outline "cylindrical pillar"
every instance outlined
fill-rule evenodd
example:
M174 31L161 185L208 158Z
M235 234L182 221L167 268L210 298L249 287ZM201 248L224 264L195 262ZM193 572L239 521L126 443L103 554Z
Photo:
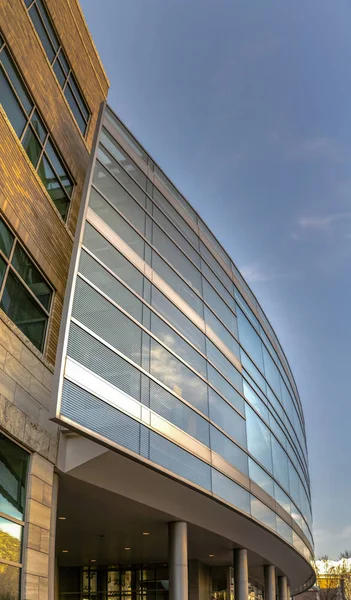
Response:
M239 548L234 550L234 580L235 600L248 600L248 570L247 549Z
M287 596L288 600L292 599L291 598L291 589L289 584L287 584Z
M187 539L187 522L171 522L168 524L169 546L169 600L188 600L188 562Z
M276 600L276 580L275 565L264 565L264 576L265 592L264 594L265 600Z
M48 588L48 600L55 600L55 572L56 568L55 549L56 534L57 512L58 491L59 481L59 477L57 473L54 473L53 479L50 524L49 552L49 565Z
M287 589L287 577L285 576L282 576L278 577L278 596L279 600L288 600Z

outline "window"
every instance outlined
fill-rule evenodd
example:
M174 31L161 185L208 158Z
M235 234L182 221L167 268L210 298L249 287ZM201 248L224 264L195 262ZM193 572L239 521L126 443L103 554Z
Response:
M210 387L209 392L209 413L211 421L218 425L222 430L244 447L246 446L246 431L245 420L222 398L213 390Z
M270 472L272 472L272 460L271 437L270 431L252 409L247 404L246 409L247 437L248 451Z
M71 68L67 58L58 38L50 17L42 0L24 0L33 24L39 37L49 61L52 66L58 81L62 89L81 132L85 135L91 114L84 97L78 86L76 78Z
M22 551L23 525L15 521L24 521L24 509L26 497L26 487L29 456L23 449L15 444L8 438L0 433L0 511L2 515L0 519L0 593L0 598L8 598L12 600L18 600L20 596L20 567Z
M0 218L0 306L8 316L40 351L43 351L53 291L13 234Z
M27 153L45 188L63 219L66 220L74 186L73 180L54 145L46 127L41 118L28 92L21 76L10 55L6 46L0 42L0 103Z

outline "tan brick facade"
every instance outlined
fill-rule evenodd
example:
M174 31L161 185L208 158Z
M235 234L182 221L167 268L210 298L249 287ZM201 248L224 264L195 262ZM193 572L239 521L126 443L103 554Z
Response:
M98 116L101 104L106 98L109 84L76 0L46 0L47 8L88 105L91 115L86 139L81 133L36 32L23 0L0 0L0 32L58 149L72 174L75 185L67 224L63 222L17 136L0 102L0 215L7 223L54 289L53 300L46 343L43 354L36 349L0 308L0 430L30 452L22 560L22 577L21 600L47 600L49 595L50 540L53 536L51 515L53 482L58 446L58 426L49 420L52 381L62 310L75 229Z

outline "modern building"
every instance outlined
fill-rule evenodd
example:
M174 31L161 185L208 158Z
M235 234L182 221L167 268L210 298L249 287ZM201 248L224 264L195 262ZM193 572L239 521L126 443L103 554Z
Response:
M280 600L307 590L314 583L311 503L304 416L296 385L283 351L261 307L230 258L196 212L105 102L109 85L76 0L0 0L0 270L2 281L0 293L0 600L105 600L109 597L123 600L203 600L213 598L220 600L275 600L277 589Z

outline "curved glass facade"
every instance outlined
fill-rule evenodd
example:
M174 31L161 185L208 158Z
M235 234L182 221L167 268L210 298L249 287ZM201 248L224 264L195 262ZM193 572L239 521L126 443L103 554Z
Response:
M112 112L106 109L82 234L65 352L67 357L58 418L142 457L252 517L292 545L309 560L312 551L310 486L303 414L295 383L283 352L270 325L252 293L228 256L192 208Z

